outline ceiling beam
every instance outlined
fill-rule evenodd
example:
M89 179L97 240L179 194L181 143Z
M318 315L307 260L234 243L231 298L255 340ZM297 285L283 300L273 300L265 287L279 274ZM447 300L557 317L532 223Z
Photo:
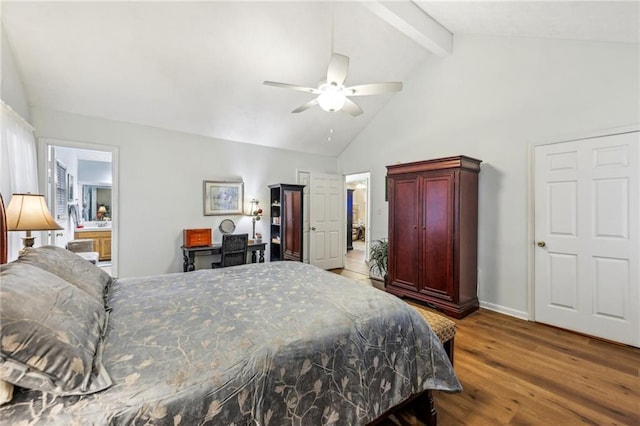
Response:
M370 1L365 1L361 3L379 17L432 53L439 56L448 56L452 54L453 46L453 34L440 24L428 15L412 1L392 2Z

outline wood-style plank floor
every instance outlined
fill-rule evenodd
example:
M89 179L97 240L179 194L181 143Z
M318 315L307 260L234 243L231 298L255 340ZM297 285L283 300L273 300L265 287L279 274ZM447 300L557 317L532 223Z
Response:
M481 309L463 319L455 320L457 327L455 342L455 370L464 388L461 394L434 392L439 425L640 425L640 349L615 344L568 331ZM383 424L422 425L408 409ZM380 286L364 275L344 269L332 271L347 276L365 284Z

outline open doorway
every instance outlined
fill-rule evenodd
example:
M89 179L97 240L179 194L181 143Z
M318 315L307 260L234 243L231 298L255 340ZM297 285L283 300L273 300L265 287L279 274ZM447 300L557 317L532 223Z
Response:
M368 258L369 248L368 227L370 222L369 195L369 190L370 172L354 174L345 176L346 188L347 205L346 220L347 224L346 237L346 243L347 251L345 259L345 269L364 274L369 276Z
M51 211L59 225L63 226L63 230L51 233L49 244L67 248L70 241L91 241L92 251L98 254L97 265L111 275L117 277L118 266L117 237L118 232L117 219L117 148L54 140L41 140L41 148L46 154L46 172L47 179Z

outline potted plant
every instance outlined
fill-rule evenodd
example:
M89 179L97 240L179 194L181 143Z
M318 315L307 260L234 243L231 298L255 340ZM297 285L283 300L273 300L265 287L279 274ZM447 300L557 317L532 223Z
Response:
M376 275L382 277L386 285L387 272L388 270L388 241L386 238L382 238L382 239L374 241L371 246L370 253L370 271Z

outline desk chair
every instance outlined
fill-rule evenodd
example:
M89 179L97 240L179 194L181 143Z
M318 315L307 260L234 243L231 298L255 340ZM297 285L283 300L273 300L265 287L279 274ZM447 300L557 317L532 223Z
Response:
M212 268L217 268L226 267L245 264L247 258L248 234L223 234L220 262L212 262Z
M68 241L66 248L70 251L76 254L94 264L97 265L99 258L99 253L94 251L93 239L78 239Z

